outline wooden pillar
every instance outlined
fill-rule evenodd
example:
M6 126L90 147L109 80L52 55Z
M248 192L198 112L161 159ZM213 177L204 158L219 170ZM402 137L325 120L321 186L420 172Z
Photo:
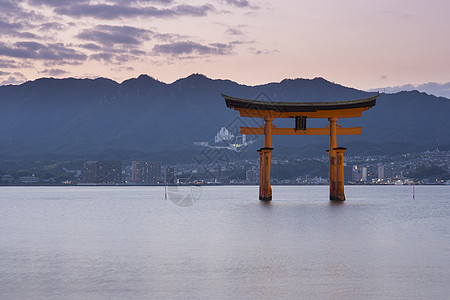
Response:
M339 147L332 149L335 150L337 154L336 179L336 199L332 200L339 201L343 201L345 200L344 187L344 169L343 154L346 149L345 147Z
M330 200L336 200L337 195L336 192L337 187L336 172L336 151L333 149L337 147L336 132L336 123L338 119L337 117L330 117L328 119L330 123L330 139L329 144L330 142L329 149L329 174L330 196Z
M260 157L260 169L262 176L260 173L260 192L259 199L264 201L268 201L272 200L272 191L270 183L271 158L271 152L274 148L271 148L272 124L273 118L269 117L264 118L265 123L264 128L264 133L265 137L264 142L264 147L259 150L263 153Z
M262 152L262 157L261 166L262 176L260 176L260 191L259 200L268 201L272 200L272 191L270 183L270 179L271 159L271 151L274 149L272 148L265 147L260 149Z
M263 157L263 153L262 149L257 150L257 151L259 154L259 191L259 196L263 195L263 187L264 177L263 162L264 158Z

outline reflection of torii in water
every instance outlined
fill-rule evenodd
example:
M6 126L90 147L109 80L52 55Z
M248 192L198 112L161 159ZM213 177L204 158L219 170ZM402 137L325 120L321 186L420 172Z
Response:
M253 143L254 140L247 141L246 134L238 135L233 135L226 127L222 127L215 137L213 145L207 142L196 142L193 144L200 146L216 149L226 149L231 150L236 152L240 152L247 146Z

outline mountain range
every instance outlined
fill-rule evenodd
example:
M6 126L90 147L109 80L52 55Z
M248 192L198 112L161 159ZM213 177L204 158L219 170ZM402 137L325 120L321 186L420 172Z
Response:
M242 85L229 80L213 80L198 73L168 84L145 75L119 83L106 78L90 79L64 79L42 78L19 85L0 86L0 158L47 153L54 155L85 155L102 153L106 151L127 151L131 153L179 153L201 151L193 142L212 140L221 127L232 129L238 126L258 126L262 120L238 117L238 112L227 108L221 94L242 98L272 101L333 101L366 98L375 94L336 84L322 78L306 79L286 79L280 82L253 86ZM342 119L337 123L346 126L363 126L362 136L339 136L338 141L339 146L359 144L380 149L397 144L425 147L450 144L449 127L450 100L416 91L380 94L376 106L363 113L362 118ZM329 138L322 136L274 137L273 146L277 149L289 149L310 147L314 145L327 145ZM293 120L275 120L274 124L280 127L294 127ZM326 120L308 120L307 126L322 127L328 124ZM255 137L254 149L261 147L263 139Z

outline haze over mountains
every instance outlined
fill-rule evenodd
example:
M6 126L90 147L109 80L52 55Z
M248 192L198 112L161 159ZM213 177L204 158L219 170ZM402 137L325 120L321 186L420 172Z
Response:
M408 84L396 86L389 86L373 89L368 90L371 91L378 91L388 93L394 93L402 91L409 91L418 90L430 94L440 97L450 98L450 82L443 83L429 82L428 83L418 84L412 85L414 84Z
M192 144L197 141L211 141L221 127L235 127L241 125L255 126L262 123L259 119L238 118L238 113L227 108L221 94L250 99L281 101L326 101L349 100L369 97L375 93L362 91L332 83L322 78L308 79L286 79L278 83L272 83L256 86L245 86L229 80L213 80L197 73L168 84L158 81L146 75L119 83L108 79L58 79L44 78L18 85L0 86L0 156L5 157L44 153L77 155L99 153L108 149L150 152L166 152L199 149ZM340 136L337 143L342 147L356 142L370 146L397 143L433 147L450 143L449 123L450 100L414 91L391 94L381 94L377 101L377 105L364 113L362 118L341 120L337 123L346 126L363 126L362 136ZM316 144L328 144L327 136L274 137L274 148L304 147ZM273 124L283 127L293 127L293 120L276 120ZM307 127L325 126L328 122L308 119ZM262 138L254 143L255 149L261 146Z

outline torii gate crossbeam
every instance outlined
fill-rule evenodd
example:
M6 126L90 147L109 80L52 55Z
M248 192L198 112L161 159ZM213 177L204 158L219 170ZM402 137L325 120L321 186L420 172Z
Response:
M270 183L271 151L272 153L271 141L272 135L329 135L329 168L330 200L345 201L344 187L343 152L347 149L342 147L337 147L336 135L357 135L361 134L361 127L343 128L336 124L339 118L361 117L363 111L367 110L376 104L376 99L379 95L364 99L334 102L272 102L251 100L232 97L222 94L226 102L227 107L232 108L239 111L241 117L258 117L264 119L264 124L260 128L256 127L241 127L241 134L260 135L264 135L264 147L258 150L260 157L260 164L259 199L268 201L272 200L272 191ZM306 118L327 118L330 123L326 128L306 128ZM272 124L273 118L295 118L295 128L277 128Z

